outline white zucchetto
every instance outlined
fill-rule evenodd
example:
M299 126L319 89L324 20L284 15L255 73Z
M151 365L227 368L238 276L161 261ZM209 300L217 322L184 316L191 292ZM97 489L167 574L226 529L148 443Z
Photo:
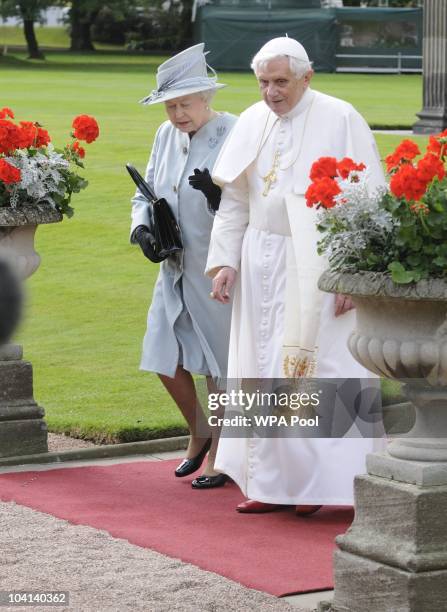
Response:
M258 52L255 57L286 55L297 59L304 62L309 62L309 58L305 49L297 40L287 37L277 37L267 42Z

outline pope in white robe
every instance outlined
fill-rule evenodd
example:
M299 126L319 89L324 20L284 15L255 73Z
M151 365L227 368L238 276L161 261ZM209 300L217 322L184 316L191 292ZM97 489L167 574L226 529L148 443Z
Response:
M306 206L304 194L310 182L309 174L312 163L322 156L348 157L369 167L372 189L385 182L374 138L366 122L350 104L310 89L309 85L313 72L304 48L294 39L277 38L266 44L254 58L252 66L258 79L263 99L243 112L222 149L213 170L213 180L223 187L221 204L213 226L206 271L213 279L213 296L220 301L228 302L233 288L233 303L228 370L228 379L295 377L304 375L328 378L366 378L371 376L349 353L346 342L355 325L355 315L348 298L324 294L317 289L317 280L326 263L316 252L317 235L314 210ZM362 437L328 438L310 438L226 437L224 427L214 467L232 478L247 497L258 502L258 506L241 506L240 511L266 511L277 505L351 505L353 501L353 477L365 471L365 454L382 447L382 440Z

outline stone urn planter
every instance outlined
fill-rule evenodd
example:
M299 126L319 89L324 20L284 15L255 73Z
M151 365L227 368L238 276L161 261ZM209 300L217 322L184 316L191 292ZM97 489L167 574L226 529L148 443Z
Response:
M447 281L432 279L408 285L397 285L385 274L368 272L351 274L327 271L320 277L319 286L323 291L351 295L356 308L356 328L349 339L349 349L357 361L379 376L405 381L404 390L415 408L416 418L410 432L389 441L386 453L373 453L367 457L368 474L355 477L355 519L347 533L337 538L339 548L334 557L335 581L334 600L329 610L348 612L423 612L447 610L447 303Z
M371 371L383 377L405 380L405 391L417 410L415 425L407 435L389 443L388 451L391 456L418 461L447 461L447 282L440 279L429 280L410 285L395 285L387 275L375 273L343 274L327 272L320 278L320 286L322 290L351 295L356 306L356 329L349 339L349 348L354 358Z
M22 346L3 342L0 346L0 458L47 452L47 428L43 419L44 411L33 399L33 390L32 367L30 363L22 360ZM0 208L0 261L8 266L15 275L16 282L21 284L36 271L40 263L40 258L34 249L34 235L39 224L55 223L62 220L62 214L48 205L30 207ZM18 300L10 298L14 291L8 277L8 287L4 286L0 288L5 307L15 310L19 308ZM9 329L4 329L5 337L11 336L17 320L17 312L9 312L8 323Z
M49 205L11 208L7 207L0 208L0 256L10 260L16 272L22 280L34 274L40 264L40 257L34 250L34 236L38 225L58 222L62 221L62 214Z

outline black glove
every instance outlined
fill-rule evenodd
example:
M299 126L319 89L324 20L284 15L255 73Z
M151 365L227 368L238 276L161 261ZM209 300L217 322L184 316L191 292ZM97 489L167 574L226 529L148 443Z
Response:
M188 177L189 184L195 189L200 190L205 196L207 198L208 206L211 212L216 212L219 208L221 197L221 191L220 187L213 183L209 170L206 168L201 172L198 168L194 169L194 174Z
M147 227L143 225L139 225L134 231L132 235L132 239L135 239L139 245L143 253L148 259L154 263L158 263L164 260L158 256L155 251L155 239L153 235Z

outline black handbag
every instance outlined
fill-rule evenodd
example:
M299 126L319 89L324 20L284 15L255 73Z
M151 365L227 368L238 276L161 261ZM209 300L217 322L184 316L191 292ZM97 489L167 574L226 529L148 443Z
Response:
M155 239L155 252L160 259L165 259L169 256L182 250L183 246L180 228L174 215L167 201L163 198L157 198L151 189L149 185L139 173L134 166L130 164L126 164L126 168L140 192L146 198L148 202L151 224L149 228Z

